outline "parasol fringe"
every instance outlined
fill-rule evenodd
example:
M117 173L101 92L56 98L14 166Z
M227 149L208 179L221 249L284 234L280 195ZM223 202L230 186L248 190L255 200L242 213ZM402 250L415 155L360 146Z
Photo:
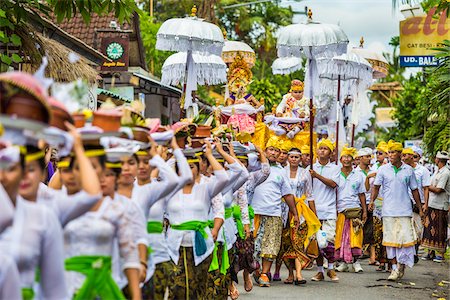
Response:
M200 85L216 85L224 83L227 81L226 65L204 65L200 64L196 65L196 69L197 83ZM176 86L184 81L185 71L185 64L175 64L171 65L162 67L162 72L161 83Z
M302 65L300 64L290 67L282 68L277 68L273 66L272 67L272 73L275 75L287 75L299 70L302 68Z
M291 57L289 56L302 57L315 59L322 58L330 58L336 55L339 55L346 52L347 48L348 41L326 45L309 47L310 46L305 46L285 45L281 44L277 46L278 48L278 57Z
M169 51L186 52L189 50L201 52L205 52L216 55L221 55L224 42L214 41L202 40L194 38L188 39L183 38L179 38L178 36L162 34L157 34L156 49L165 51Z
M371 67L367 66L367 67L362 64L354 63L340 63L324 59L325 60L319 60L317 65L320 76L320 78L324 78L332 80L337 80L338 75L340 75L342 81L345 81L353 79L359 79L359 84L360 84L368 88L371 84L372 78L372 71Z

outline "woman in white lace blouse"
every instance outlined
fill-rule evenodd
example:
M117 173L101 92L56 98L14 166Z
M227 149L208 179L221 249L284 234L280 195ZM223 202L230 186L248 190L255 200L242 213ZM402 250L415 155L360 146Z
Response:
M206 142L205 155L215 173L210 180L201 183L201 175L199 171L199 160L197 157L188 159L194 180L194 182L186 185L168 201L167 208L170 224L167 234L167 241L169 248L169 254L176 265L176 270L169 288L169 298L174 299L203 299L206 291L206 281L209 267L210 267L214 245L214 240L209 227L208 216L212 200L226 185L228 181L228 176L226 172L213 156L210 142Z
M14 215L12 225L4 230L0 235L0 252L8 255L14 260L19 272L23 299L31 299L34 294L33 286L35 281L36 270L40 269L40 296L44 299L69 299L64 278L64 267L62 233L61 225L53 211L40 204L35 203L37 197L40 180L45 176L45 163L43 159L43 152L33 147L28 147L27 155L21 154L21 161L14 164L6 170L1 170L0 181L14 207ZM23 191L23 197L18 194Z

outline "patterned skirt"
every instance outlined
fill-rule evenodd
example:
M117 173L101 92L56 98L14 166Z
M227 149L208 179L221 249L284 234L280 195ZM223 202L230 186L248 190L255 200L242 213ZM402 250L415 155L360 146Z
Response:
M388 263L386 249L382 244L383 236L383 229L382 220L374 215L373 220L373 229L374 243L376 256L376 260L381 263Z
M142 299L146 300L148 299L163 300L165 295L166 289L172 285L173 274L174 274L176 266L172 261L166 261L168 262L163 262L155 265L155 271L151 279L144 284L141 290L142 294Z
M445 252L446 248L447 233L448 221L448 210L441 210L432 208L428 208L425 218L423 234L422 242L422 246L431 250L435 250L439 252Z
M373 216L373 212L369 212L368 210L367 215L367 220L363 228L363 245L370 244L368 245L373 245L374 243L374 232L373 225L374 227Z
M231 281L230 273L224 274L220 273L220 266L219 270L209 271L207 276L206 289L205 295L206 299L222 299L226 300L228 296L228 287ZM220 243L217 249L217 253L218 261L220 262L222 261L223 251L228 251L224 247L223 243ZM232 248L231 250L228 252L232 252Z
M259 268L259 264L255 260L253 256L255 247L253 233L249 237L244 240L238 236L235 245L235 252L236 254L234 263L230 265L234 268L234 272L237 274L239 271L244 270L248 271L250 273Z
M180 247L180 257L177 265L175 265L175 269L170 280L171 284L169 287L169 299L199 299L197 300L210 299L206 296L208 272L212 259L212 255L211 255L198 265L195 266L193 247Z
M308 230L307 223L303 222L299 227L297 231L294 227L290 229L290 241L289 246L283 256L283 259L299 259L301 263L302 269L306 267L310 262L310 260L305 251L304 245L307 235Z
M287 227L288 228L283 228L282 233L281 245L280 250L277 256L277 264L281 265L283 261L285 255L291 248L292 250L291 233L291 228Z
M261 258L270 260L274 260L277 256L280 249L281 243L281 238L282 230L283 226L281 217L273 216L255 215L255 229L256 233L255 246L255 258L259 260Z

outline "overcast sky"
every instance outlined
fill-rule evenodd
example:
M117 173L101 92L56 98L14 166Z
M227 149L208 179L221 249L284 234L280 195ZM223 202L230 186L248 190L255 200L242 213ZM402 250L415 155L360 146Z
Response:
M339 24L349 38L350 47L359 46L359 41L362 35L365 41L365 48L378 51L391 52L392 48L388 44L391 38L399 34L399 22L403 17L398 9L394 12L392 8L392 0L306 0L300 2L296 1L282 0L282 6L291 5L295 11L303 11L306 5L313 10L313 20L325 23ZM298 15L294 17L294 22L303 22L307 17L303 15Z

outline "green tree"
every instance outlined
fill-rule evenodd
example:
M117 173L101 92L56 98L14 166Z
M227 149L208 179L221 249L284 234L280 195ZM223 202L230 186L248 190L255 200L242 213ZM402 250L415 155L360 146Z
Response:
M47 18L51 12L59 22L65 19L70 19L78 13L80 13L87 24L90 20L91 14L95 13L100 15L114 12L119 21L128 20L138 9L134 0L117 0L113 1L107 0L80 1L80 0L16 0L0 0L0 42L5 45L0 51L0 72L7 70L10 65L14 63L19 63L23 60L17 53L17 48L23 45L20 37L16 34L18 30L23 30L29 15L32 14L38 17L47 16Z
M156 42L156 32L160 25L167 19L178 17L183 17L190 13L192 6L196 5L198 9L197 15L210 21L226 31L229 39L246 42L255 52L257 57L255 65L252 70L254 75L250 90L256 93L257 98L263 97L266 102L266 109L271 111L271 107L281 101L281 95L289 91L290 81L295 78L304 79L303 71L298 71L288 76L273 75L270 66L277 57L276 48L276 40L273 34L281 27L292 23L293 13L292 9L279 6L280 1L274 1L255 4L253 0L216 0L212 1L206 0L165 0L163 1L154 1L154 17L151 24L143 26L143 31L142 35L148 61L154 65L153 74L160 77L163 60L168 56L168 52L161 52L154 49ZM215 103L208 95L208 91L213 90L218 93L223 92L223 87L200 87L198 93L204 100L210 103ZM142 1L145 13L149 11L149 4L147 0ZM141 24L147 22L149 17L145 15ZM211 5L215 5L215 13L211 13ZM228 8L228 6L236 4L240 6Z
M397 126L392 128L387 132L383 134L383 139L395 139L401 141L409 139L422 139L427 153L431 156L435 155L439 150L448 150L450 147L450 41L446 39L441 47L433 49L437 51L436 57L441 60L439 66L426 68L425 73L419 73L403 81L404 90L398 98L393 99L393 106L395 110L393 117L397 120Z
M437 51L436 57L440 60L439 66L430 69L429 76L430 80L427 86L423 108L428 112L429 118L428 116L429 125L426 129L423 139L428 151L431 155L435 155L439 150L450 150L450 40L445 40L441 47L433 49Z
M162 23L156 21L155 18L150 17L148 14L143 12L141 15L141 35L144 47L146 50L146 61L152 74L159 77L161 76L161 72L162 66L164 62L172 53L167 51L160 51L156 49L156 35Z

